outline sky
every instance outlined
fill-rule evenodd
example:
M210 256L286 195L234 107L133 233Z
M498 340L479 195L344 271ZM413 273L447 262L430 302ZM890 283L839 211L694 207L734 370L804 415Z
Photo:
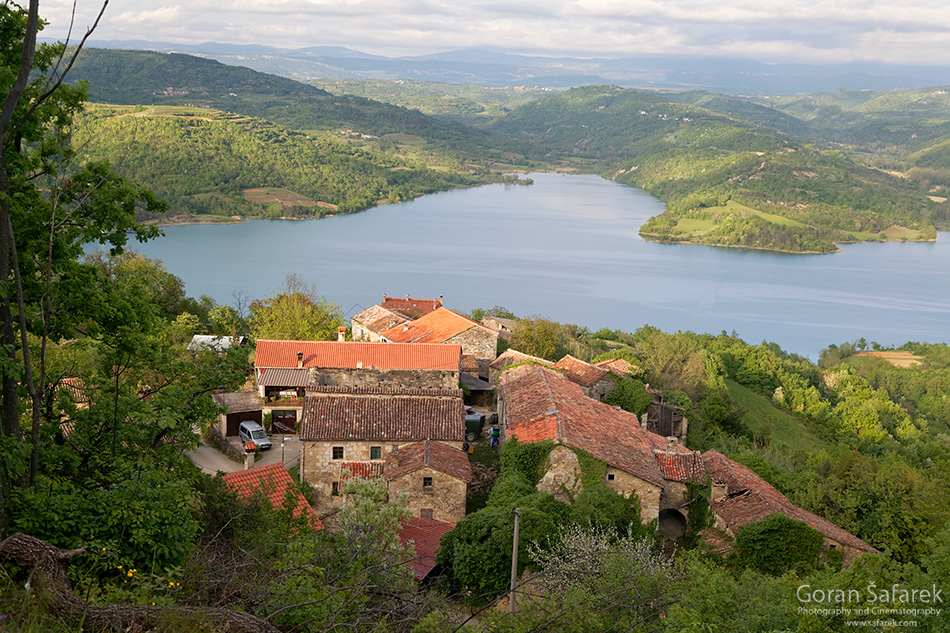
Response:
M828 63L865 61L944 65L950 57L950 3L945 0L874 1L860 0L578 0L191 0L183 3L165 0L111 0L93 40L139 40L185 44L215 42L297 48L320 45L339 46L390 57L422 55L471 47L542 56L613 57L650 55L728 57L770 62ZM65 40L74 3L61 0L41 1L41 15L50 23L43 35ZM92 24L100 2L79 0L74 31L79 34Z

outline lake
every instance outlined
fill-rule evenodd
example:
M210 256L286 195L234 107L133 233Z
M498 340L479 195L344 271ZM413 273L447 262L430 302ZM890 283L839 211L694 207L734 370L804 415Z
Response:
M939 233L937 243L872 243L843 245L843 252L825 255L796 255L706 246L657 244L641 240L637 229L647 218L662 212L663 203L642 191L591 175L532 174L534 186L494 185L437 194L352 215L309 221L255 220L233 225L190 225L165 227L166 237L133 247L148 257L161 259L169 271L184 280L189 296L209 295L221 303L233 303L233 293L243 292L253 299L272 296L288 272L297 272L350 316L380 301L383 294L433 298L444 295L445 306L460 310L501 305L522 316L536 315L597 329L603 327L633 331L647 323L666 331L735 332L747 342L775 341L785 349L815 359L822 348L862 337L889 346L911 341L948 342L950 333L950 233Z

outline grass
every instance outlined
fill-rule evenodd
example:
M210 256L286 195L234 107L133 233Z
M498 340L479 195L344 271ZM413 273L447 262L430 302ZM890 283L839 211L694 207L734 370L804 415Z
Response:
M767 399L753 391L731 380L727 380L726 385L733 402L747 411L741 420L755 435L770 434L772 448L790 454L802 450L812 452L829 447L807 424L791 413L777 408Z

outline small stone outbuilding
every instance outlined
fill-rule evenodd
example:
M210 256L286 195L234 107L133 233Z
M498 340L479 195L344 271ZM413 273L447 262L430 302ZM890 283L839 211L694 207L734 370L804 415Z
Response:
M461 450L440 442L426 440L392 451L387 455L383 475L387 482L390 499L395 499L404 494L408 495L410 509L415 517L432 519L455 524L465 516L467 488L472 478L471 467L467 455Z

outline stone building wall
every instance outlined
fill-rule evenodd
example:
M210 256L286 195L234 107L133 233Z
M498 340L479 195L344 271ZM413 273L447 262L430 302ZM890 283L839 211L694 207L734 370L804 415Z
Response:
M685 504L686 483L666 480L660 496L659 505L659 510L671 509L675 509L681 512L685 517L687 514L687 508L680 508Z
M660 506L661 487L655 484L650 483L622 470L608 466L606 474L607 478L606 485L626 497L632 492L637 494L641 505L641 520L645 523L658 519Z
M300 470L302 479L312 485L316 493L317 501L315 508L320 515L342 502L342 497L333 495L333 482L340 483L340 462L370 462L370 447L381 446L381 459L372 461L379 464L381 469L386 457L398 443L400 449L415 442L396 442L380 440L371 441L301 441L301 462ZM333 460L332 455L334 446L344 448L342 460ZM449 446L461 450L463 442L442 442Z
M616 388L616 386L609 374L594 382L594 383L583 389L586 395L589 397L602 402L606 396L608 394Z
M544 475L536 486L539 491L550 493L559 500L567 503L584 489L581 480L581 469L576 453L567 446L560 445L554 447L548 456Z
M351 321L352 330L351 337L353 341L380 342L381 338L379 334L364 327L363 324L356 321Z
M374 367L358 369L332 369L322 368L311 370L311 381L321 386L362 387L396 387L410 389L459 389L459 371L444 370L402 369L383 370Z
M436 520L457 524L465 515L467 486L466 482L429 467L423 467L388 481L389 496L391 501L395 501L401 494L408 493L409 507L414 517L419 517L425 514ZM432 486L423 486L424 478L431 478Z
M442 342L461 345L463 354L469 354L475 356L479 366L480 375L488 375L488 365L497 357L497 344L498 334L484 327L474 326L461 333Z

